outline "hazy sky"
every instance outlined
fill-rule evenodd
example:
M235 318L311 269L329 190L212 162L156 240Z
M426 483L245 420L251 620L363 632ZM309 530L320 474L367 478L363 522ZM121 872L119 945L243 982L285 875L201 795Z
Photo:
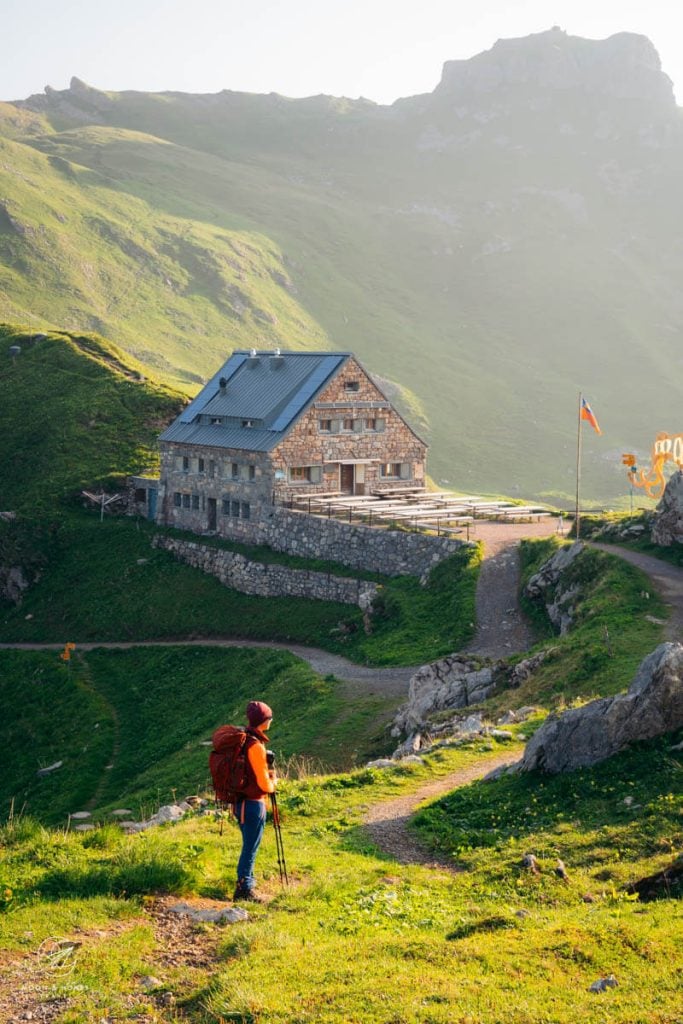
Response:
M647 34L660 53L664 70L678 86L679 102L683 102L683 6L675 0L405 0L91 0L0 0L0 35L3 57L0 67L0 99L17 99L42 90L46 84L62 90L73 74L98 88L216 92L224 88L298 96L322 93L392 102L395 98L433 90L445 60L469 57L489 47L500 37L522 36L558 25L572 34L601 39L621 30Z

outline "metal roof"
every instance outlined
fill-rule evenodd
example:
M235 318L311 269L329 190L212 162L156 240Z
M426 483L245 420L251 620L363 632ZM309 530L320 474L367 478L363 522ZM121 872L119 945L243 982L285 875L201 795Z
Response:
M226 362L168 429L161 434L161 440L200 445L258 451L266 451L278 443L323 387L352 353L256 352L236 351ZM199 423L200 418L205 415L258 421L254 427L239 426L234 423L216 424ZM225 378L226 386L221 388L220 379Z

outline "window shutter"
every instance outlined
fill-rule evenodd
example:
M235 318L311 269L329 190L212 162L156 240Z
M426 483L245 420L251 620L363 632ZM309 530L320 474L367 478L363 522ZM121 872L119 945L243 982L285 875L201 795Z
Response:
M409 479L411 475L411 464L405 463L401 463L399 473L400 479Z
M375 430L378 432L383 432L386 427L386 420L383 418L376 418L375 423Z
M363 423L362 419L353 419L353 432L361 432L363 427Z
M310 476L309 478L311 483L320 483L322 480L322 466L310 466Z
M331 421L331 433L337 433L340 431L341 423L340 418L333 418Z

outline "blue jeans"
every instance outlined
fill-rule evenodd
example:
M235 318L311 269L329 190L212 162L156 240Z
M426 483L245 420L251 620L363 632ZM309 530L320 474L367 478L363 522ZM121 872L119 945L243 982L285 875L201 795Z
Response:
M256 857L263 835L266 819L266 806L265 801L253 800L238 801L235 807L235 814L242 833L242 848L237 867L238 884L249 890L255 888L254 866Z

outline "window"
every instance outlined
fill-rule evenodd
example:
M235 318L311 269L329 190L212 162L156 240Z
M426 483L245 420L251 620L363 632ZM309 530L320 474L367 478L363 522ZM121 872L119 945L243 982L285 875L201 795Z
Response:
M389 464L382 464L380 468L380 476L383 478L400 478L400 474L401 464L391 463Z
M183 508L190 508L191 502L191 497L189 493L183 493L182 498Z
M182 462L182 466L183 472L189 472L190 466L190 460L188 456L183 456Z
M360 386L359 381L355 380L346 380L344 383L344 391L358 392L360 390Z
M322 432L332 432L332 419L321 419L319 422L319 430Z
M209 465L209 477L214 478L216 474L216 464L214 460L210 460Z
M219 417L212 417L210 421L212 425L221 425L222 421L223 420Z
M134 499L136 503L146 503L147 499L147 492L145 488L135 488L135 495Z
M232 499L230 513L232 517L239 518L240 502Z
M306 466L302 467L289 467L289 481L292 483L320 483L322 480L322 466Z
M200 473L204 473L205 471L205 462L204 458L198 458L198 472Z
M250 519L250 504L246 502L241 502L241 514L243 519Z
M193 494L192 497L192 509L195 510L199 510L199 494Z
M364 426L367 431L376 431L376 419L372 418L364 420Z
M243 419L241 422L241 426L245 428L249 428L253 427L253 421L249 419Z
M233 479L237 479L239 476L239 465L233 461L231 464L231 475Z
M344 418L342 422L342 429L345 431L353 431L354 427L354 422L353 418Z
M174 506L179 508L182 504L182 496L180 492L175 492L173 496Z
M249 480L254 480L256 476L256 466L252 464L250 464L248 468L248 472Z
M230 499L222 498L222 514L226 516L230 514Z

